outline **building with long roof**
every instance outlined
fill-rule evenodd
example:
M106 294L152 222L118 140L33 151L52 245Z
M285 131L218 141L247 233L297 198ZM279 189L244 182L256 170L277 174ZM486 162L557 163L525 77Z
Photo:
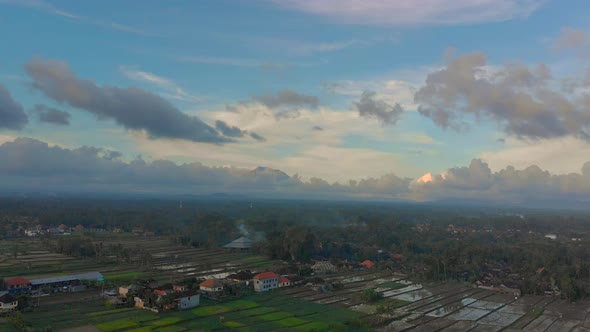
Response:
M247 250L251 248L253 244L253 241L245 237L241 237L237 239L224 246L224 248L234 249Z

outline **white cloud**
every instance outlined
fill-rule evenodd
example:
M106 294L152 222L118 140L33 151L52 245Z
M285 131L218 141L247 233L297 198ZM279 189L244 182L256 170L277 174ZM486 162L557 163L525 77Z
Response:
M0 0L0 4L19 6L42 11L46 13L86 24L88 24L103 28L139 35L144 36L158 36L158 35L144 30L116 22L83 16L61 9L44 0Z
M407 25L436 25L469 24L489 22L498 22L527 17L540 7L544 1L540 0L425 0L402 1L382 0L270 0L278 6L288 9L330 18L338 22L353 24L382 25L402 26Z
M414 110L418 107L414 102L414 94L417 89L417 84L408 81L398 80L368 80L364 81L356 80L341 80L327 83L324 84L324 89L330 93L358 98L366 91L371 91L376 93L376 98L393 105L398 103L406 110Z
M189 93L173 81L167 78L157 75L153 73L140 70L127 66L120 66L119 69L127 78L137 81L150 84L160 88L159 94L168 98L189 102L200 102L205 101L207 97Z
M368 176L376 177L393 172L397 174L414 174L421 171L422 167L409 167L400 155L370 148L346 146L346 138L352 136L391 145L398 145L406 143L431 146L439 143L427 134L419 132L393 131L383 127L378 121L366 121L353 111L342 111L321 107L316 110L302 108L297 110L299 116L291 118L278 118L274 116L275 110L259 103L254 102L245 104L236 104L225 110L219 110L200 114L211 121L221 120L231 126L238 126L242 129L259 134L267 139L265 142L243 141L238 144L227 144L221 149L217 147L171 140L148 140L144 135L134 135L133 139L142 153L158 158L170 158L183 161L198 160L208 165L231 165L249 168L253 168L261 165L280 169L290 174L298 173L305 178L320 177L330 181L346 182L350 179L360 179ZM324 130L313 130L319 126Z
M505 148L497 151L487 151L480 154L480 157L488 163L493 170L499 170L508 166L513 166L520 169L533 164L556 174L564 174L574 172L578 172L582 164L590 159L590 143L584 140L572 137L557 138L530 142L513 139L507 139Z

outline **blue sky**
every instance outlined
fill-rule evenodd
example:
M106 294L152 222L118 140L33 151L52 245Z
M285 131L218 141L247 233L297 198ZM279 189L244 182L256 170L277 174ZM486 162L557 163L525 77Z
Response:
M479 1L457 0L381 1L289 0L141 1L104 1L0 0L0 39L5 42L0 55L0 83L28 116L27 125L0 125L0 144L25 136L69 149L90 146L120 151L127 162L139 156L146 160L168 159L177 163L198 162L208 166L231 166L249 169L262 165L301 175L303 179L318 178L342 182L393 173L400 177L417 178L427 173L439 174L450 168L469 165L472 159L482 159L495 172L511 165L521 169L534 164L555 174L579 172L586 159L581 152L590 151L586 135L588 111L583 101L585 85L565 93L561 87L568 80L582 81L589 61L590 4L584 1L518 0ZM196 121L196 126L177 131L154 106L154 112L163 116L151 122L137 105L157 104L160 98L171 105L179 123ZM73 95L87 81L93 84L85 94L99 93L96 104L106 103L111 93L121 93L108 110ZM43 105L45 117L69 114L68 125L40 120L42 112L34 112L35 105ZM475 81L459 81L461 69L477 61ZM526 71L527 82L508 77L514 68ZM146 92L158 98L119 105ZM218 120L235 129L232 134L215 127ZM209 132L210 136L186 134L196 127ZM567 100L572 112L559 109L557 100ZM444 71L438 83L429 85L427 78ZM544 100L548 90L559 94L554 99ZM486 60L471 59L478 51ZM129 86L142 90L130 96ZM47 114L49 108L62 113ZM66 88L65 75L72 79ZM59 74L49 71L60 66ZM524 99L536 105L523 105Z

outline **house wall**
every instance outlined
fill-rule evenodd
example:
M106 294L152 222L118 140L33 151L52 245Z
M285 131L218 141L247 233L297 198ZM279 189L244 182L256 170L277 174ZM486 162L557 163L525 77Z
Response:
M201 292L202 291L209 292L218 292L223 290L223 287L210 288L208 287L200 287Z
M278 288L278 277L274 277L276 278L260 279L259 281L257 278L254 282L254 287L255 291L260 292L267 291Z
M8 288L7 289L10 294L20 294L29 293L31 290L31 285L23 284L21 285L14 285L8 286Z
M179 299L179 303L178 308L182 310L182 309L186 309L193 308L199 305L200 303L200 296L198 295L192 295L194 296L183 297Z
M0 302L0 312L8 312L16 310L16 309L18 305L18 301L14 301L16 302L4 303Z
M124 296L128 295L129 289L125 287L119 287L119 295Z

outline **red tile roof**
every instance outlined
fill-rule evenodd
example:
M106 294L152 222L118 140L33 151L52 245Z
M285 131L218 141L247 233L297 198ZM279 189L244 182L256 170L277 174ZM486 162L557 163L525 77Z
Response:
M370 267L369 268L374 266L375 264L375 263L369 260L366 260L360 263L360 265L362 265L366 267Z
M154 293L155 294L160 296L164 296L166 295L166 291L162 290L159 290L157 289L153 291Z
M32 283L27 279L23 277L15 277L7 280L6 279L6 284L9 286L24 285L28 285Z
M200 282L200 287L211 288L215 288L220 287L223 285L216 279L208 279L201 283Z
M260 273L255 276L254 275L254 279L260 280L263 279L269 279L279 277L279 275L273 272L262 272L264 273Z
M284 277L280 277L278 280L279 283L287 283L291 281L288 278Z
M403 254L395 253L396 254L392 254L392 257L395 259L401 259L403 258Z

